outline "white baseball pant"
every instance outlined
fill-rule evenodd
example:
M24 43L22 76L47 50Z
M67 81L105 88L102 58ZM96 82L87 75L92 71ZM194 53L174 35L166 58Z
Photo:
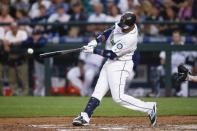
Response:
M126 81L133 72L133 62L132 60L128 61L118 61L108 60L104 65L102 69L94 91L92 95L92 97L94 97L101 101L102 99L109 89L110 89L112 95L112 99L116 102L120 104L121 106L134 110L143 112L150 113L153 108L153 102L145 102L133 97L126 94L125 94L124 90L126 85Z

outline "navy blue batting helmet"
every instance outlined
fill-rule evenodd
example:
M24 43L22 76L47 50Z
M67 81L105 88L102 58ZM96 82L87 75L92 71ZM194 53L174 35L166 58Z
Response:
M136 15L135 14L131 12L126 12L128 13L124 13L121 17L120 22L119 21L118 26L124 29L127 29L135 24L136 20Z

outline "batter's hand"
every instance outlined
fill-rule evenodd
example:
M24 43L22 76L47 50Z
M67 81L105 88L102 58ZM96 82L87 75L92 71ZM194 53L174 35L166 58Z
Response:
M97 41L95 40L93 40L89 42L88 45L89 46L91 46L96 47L97 45Z
M83 52L88 53L93 53L94 47L92 46L86 45L88 46L83 46Z

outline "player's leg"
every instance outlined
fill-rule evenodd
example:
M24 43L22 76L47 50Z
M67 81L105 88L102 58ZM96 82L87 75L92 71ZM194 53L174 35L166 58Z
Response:
M73 120L73 125L78 126L87 125L89 122L94 110L95 110L97 106L99 106L101 100L108 90L109 89L107 76L105 67L103 67L100 73L100 75L98 80L94 91L91 98L89 100L83 112L81 112L79 116Z
M155 102L145 102L139 99L133 97L129 95L125 94L124 90L126 85L126 81L129 76L132 72L133 62L129 61L122 62L122 61L118 64L111 67L110 65L107 69L107 73L110 74L110 77L108 78L111 92L113 100L118 103L122 106L123 106L130 109L138 111L145 112L149 114L151 114L154 108L156 108ZM120 69L120 65L122 64L122 69ZM117 67L119 68L116 68Z

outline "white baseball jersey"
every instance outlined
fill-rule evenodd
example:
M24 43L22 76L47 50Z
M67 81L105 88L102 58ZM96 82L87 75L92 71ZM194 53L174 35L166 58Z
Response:
M0 40L3 40L5 35L5 32L4 28L0 27Z
M8 31L5 35L5 39L9 41L10 43L14 43L21 42L27 39L28 37L28 35L26 31L22 30L18 30L17 34L15 35L13 35L12 31Z
M138 36L138 30L136 24L133 30L128 33L122 33L121 29L116 22L115 27L115 28L110 35L106 43L106 48L113 51L119 58L117 59L120 60L131 60L135 50L136 50L137 46Z
M154 103L152 102L145 102L135 98L126 94L125 93L125 88L127 79L131 77L133 74L133 65L132 56L137 47L137 40L138 32L137 27L135 24L133 30L128 33L124 33L122 32L120 27L116 24L115 23L115 28L110 35L107 41L107 48L108 50L112 50L118 57L119 58L114 60L108 59L107 61L104 65L102 69L94 91L92 95L92 97L94 97L101 101L101 100L110 88L113 100L123 106L127 108L131 109L148 113L150 113L153 108Z

